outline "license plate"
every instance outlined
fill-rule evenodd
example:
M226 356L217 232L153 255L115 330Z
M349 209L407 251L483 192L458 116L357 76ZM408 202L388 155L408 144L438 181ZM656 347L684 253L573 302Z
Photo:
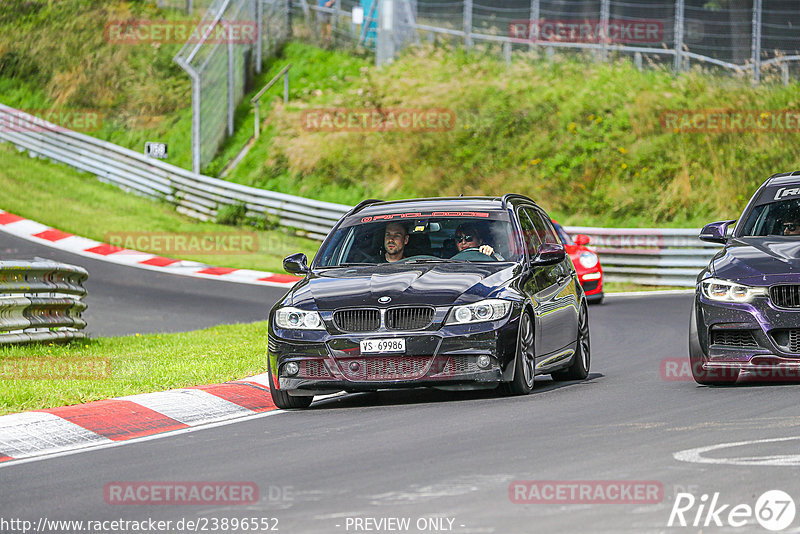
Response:
M406 349L404 338L388 338L384 339L376 339L360 340L360 347L361 353L404 353Z

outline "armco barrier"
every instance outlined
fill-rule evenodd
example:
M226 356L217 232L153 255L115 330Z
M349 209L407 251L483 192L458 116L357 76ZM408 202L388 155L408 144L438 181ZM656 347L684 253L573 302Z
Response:
M0 140L10 142L29 153L67 164L81 170L95 174L101 180L144 195L167 200L177 206L178 211L203 220L213 219L221 206L240 204L246 206L248 217L274 216L281 225L296 229L310 237L322 239L350 206L309 199L241 185L195 173L145 156L117 145L69 130L0 104ZM693 286L696 275L719 247L699 241L699 229L621 229L582 227L567 227L570 234L585 233L592 238L591 246L597 250L608 280L657 285Z
M82 330L86 325L80 314L86 309L86 304L81 300L87 293L82 284L88 277L88 272L83 267L48 261L0 261L0 344L72 339L86 337Z
M33 155L44 157L96 175L100 180L143 195L166 200L176 205L180 212L204 220L214 219L220 207L228 205L245 205L249 217L276 217L281 225L294 228L311 237L323 238L336 221L351 207L343 205L303 198L246 186L198 174L148 157L120 146L69 130L7 106L0 104L0 140L10 142Z
M578 226L564 228L570 235L585 234L591 238L590 246L599 254L606 281L627 282L649 285L679 286L694 287L697 275L721 246L700 241L698 237L700 229L613 228L579 227Z

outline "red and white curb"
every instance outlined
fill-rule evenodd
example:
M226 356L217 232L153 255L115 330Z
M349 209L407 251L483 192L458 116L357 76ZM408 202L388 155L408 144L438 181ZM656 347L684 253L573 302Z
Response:
M91 258L134 267L180 275L250 284L284 287L288 287L300 280L296 276L243 269L216 267L193 261L174 259L124 248L73 235L4 211L0 210L0 231L37 243Z
M57 408L13 414L0 417L0 464L93 447L103 446L149 436L251 416L277 410L272 401L266 375L264 374L238 381L128 396Z

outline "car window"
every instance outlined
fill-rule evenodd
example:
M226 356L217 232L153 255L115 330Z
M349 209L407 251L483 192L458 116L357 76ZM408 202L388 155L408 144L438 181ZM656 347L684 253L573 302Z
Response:
M755 206L744 223L740 237L755 236L781 236L800 237L800 199L788 199Z
M523 233L522 237L529 257L533 257L538 253L539 247L542 241L539 233L530 216L530 210L526 208L520 208L519 213L520 224L522 228Z

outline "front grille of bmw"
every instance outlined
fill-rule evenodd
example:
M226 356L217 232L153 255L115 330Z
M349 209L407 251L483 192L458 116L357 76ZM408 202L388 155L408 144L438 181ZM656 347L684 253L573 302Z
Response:
M397 307L386 309L383 318L385 329L403 331L425 329L432 324L435 311L433 307L412 307ZM369 332L378 330L382 322L380 309L370 308L362 309L345 309L335 311L333 315L334 323L339 330L346 332Z
M772 303L776 306L782 308L800 308L800 285L778 285L770 287L769 293Z
M751 330L714 330L712 333L712 344L739 347L758 347L758 345Z
M431 361L432 356L416 356L412 357L402 356L383 357L351 359L339 360L340 368L345 377L351 380L362 380L373 381L407 379L413 379L423 377Z

